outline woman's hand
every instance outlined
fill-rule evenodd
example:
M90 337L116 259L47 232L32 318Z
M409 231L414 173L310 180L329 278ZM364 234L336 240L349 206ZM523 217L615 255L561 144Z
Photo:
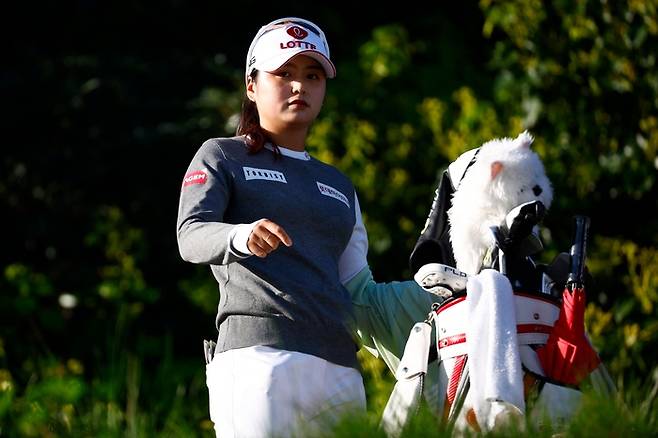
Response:
M247 241L247 247L252 253L258 257L263 258L278 248L281 243L289 247L292 245L292 241L283 228L277 224L267 219L262 219L256 223Z

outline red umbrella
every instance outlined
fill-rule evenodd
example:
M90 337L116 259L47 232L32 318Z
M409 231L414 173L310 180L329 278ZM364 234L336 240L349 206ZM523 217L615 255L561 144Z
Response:
M584 321L585 299L585 287L578 287L571 290L567 287L564 291L560 315L545 345L537 349L538 356L546 376L554 380L571 385L577 385L592 371L597 368L601 361L597 353L591 345L585 333Z
M584 316L586 296L583 281L584 262L589 224L589 218L582 216L575 216L575 226L574 241L571 251L571 265L566 287L563 292L561 309L559 317L545 345L536 350L546 376L556 381L571 385L578 385L592 371L597 368L601 361L585 333Z

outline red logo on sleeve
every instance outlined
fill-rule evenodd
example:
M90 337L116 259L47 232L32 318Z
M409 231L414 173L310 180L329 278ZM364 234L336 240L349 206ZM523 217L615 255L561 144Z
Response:
M183 183L183 187L189 186L195 184L205 184L208 178L206 173L204 170L189 172L184 178Z

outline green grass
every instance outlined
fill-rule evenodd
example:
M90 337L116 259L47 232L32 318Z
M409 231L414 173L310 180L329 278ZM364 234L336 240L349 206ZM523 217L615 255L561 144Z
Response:
M426 409L421 410L401 436L405 438L433 436L437 437L462 436L551 438L555 436L580 437L658 437L658 408L653 397L636 387L631 393L619 393L613 398L604 398L593 393L585 392L582 404L570 421L560 427L546 426L540 427L529 422L522 425L510 425L499 430L486 433L477 433L471 430L461 431L461 434L456 434L437 423L436 417ZM333 434L328 434L327 437L385 437L381 430L377 430L378 414L371 411L366 417L348 419L337 427Z
M176 358L170 346L165 348L154 366L152 360L131 352L121 352L104 362L100 360L95 369L87 369L77 360L32 359L25 362L21 368L12 372L0 366L0 437L57 437L62 436L87 437L214 437L213 426L208 417L208 397L202 358ZM536 438L551 437L557 433L577 437L631 437L658 436L658 368L652 374L632 382L617 381L618 390L614 397L605 398L586 390L580 407L569 422L559 427L547 426L539 427L531 423L513 426L490 433L462 432L461 436L489 436L493 437L524 436ZM385 433L377 426L393 386L393 378L383 362L364 352L359 352L369 409L365 415L347 417L332 429L323 431L320 437L384 437ZM426 406L421 409L401 437L451 436L453 431L447 430Z
M8 387L7 373L1 375L5 380L0 383L0 436L50 437L65 436L100 437L213 437L213 429L207 415L207 394L202 363L164 362L154 370L146 369L137 358L127 356L120 366L114 368L114 375L106 374L106 379L97 378L85 382L75 364L54 364L22 389ZM478 434L467 430L461 435L494 437L523 436L536 438L551 437L560 432L565 436L584 437L631 437L658 436L658 409L656 405L657 379L656 375L647 377L646 381L624 386L614 398L603 398L589 392L585 393L582 405L570 422L560 428L545 427L540 428L532 424L513 426L494 432ZM321 437L385 437L378 427L382 405L388 397L390 389L390 375L376 365L364 368L369 399L369 409L366 415L348 417L333 429L324 431ZM450 432L440 425L433 414L424 407L403 433L402 437L450 436Z

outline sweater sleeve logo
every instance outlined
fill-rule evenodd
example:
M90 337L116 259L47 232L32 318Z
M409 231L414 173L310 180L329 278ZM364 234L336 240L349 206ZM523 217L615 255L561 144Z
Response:
M207 182L208 178L207 174L205 170L194 171L186 174L183 180L183 187L185 187L196 184L204 184Z
M319 190L321 194L336 199L345 204L348 208L350 207L348 199L345 195L336 189L330 186L316 181Z

